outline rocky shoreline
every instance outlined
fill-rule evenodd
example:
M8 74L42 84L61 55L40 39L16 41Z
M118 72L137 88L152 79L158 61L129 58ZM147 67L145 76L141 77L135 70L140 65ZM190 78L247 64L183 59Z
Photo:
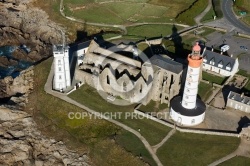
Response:
M84 154L78 154L75 152L68 150L65 146L61 141L57 142L56 140L52 139L45 138L37 129L37 127L31 116L23 111L13 110L0 106L0 165L33 165L37 166L48 165L60 165L89 166L90 164L89 158Z
M66 148L63 142L44 137L39 131L34 121L30 115L20 110L25 107L28 102L28 95L32 92L34 84L33 83L34 76L33 65L27 69L20 71L20 74L16 77L8 76L0 80L0 100L2 101L7 98L7 102L0 106L0 165L34 165L38 166L47 165L73 165L86 166L91 165L89 158L86 154L79 154ZM5 68L17 65L19 61L24 61L34 63L36 63L51 56L51 45L54 44L61 43L62 37L61 31L62 27L51 21L45 12L32 6L32 0L0 0L0 46L16 46L25 45L31 50L28 52L23 51L19 46L12 54L13 60L6 56L0 56L0 67Z
M0 56L0 67L5 68L9 66L14 66L18 64L18 61L23 61L27 62L34 63L38 62L51 56L51 44L61 43L62 37L61 30L64 28L49 20L49 16L43 10L36 8L32 6L32 0L0 0L0 42L1 40L0 46L16 46L25 45L30 48L30 52L26 52L19 48L14 51L12 55L13 58L11 59L5 56ZM23 93L23 91L13 90L9 88L10 84L16 79L7 77L9 78L0 79L0 99L3 98L10 97L18 93Z

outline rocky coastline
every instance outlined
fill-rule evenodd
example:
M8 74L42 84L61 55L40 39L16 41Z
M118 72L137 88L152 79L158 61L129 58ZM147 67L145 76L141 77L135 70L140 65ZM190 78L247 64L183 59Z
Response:
M61 43L62 37L61 31L63 28L58 25L50 20L48 15L43 10L36 8L32 6L32 0L0 0L0 42L0 46L17 46L24 45L30 48L29 52L24 51L18 47L12 54L12 60L8 57L4 56L0 56L0 67L5 68L9 66L13 66L18 64L18 61L24 61L32 63L38 62L51 56L51 44ZM0 78L0 98L12 97L16 93L23 93L23 91L11 90L9 87L11 83L15 80L15 78L6 78Z
M47 138L40 133L31 115L21 110L28 104L28 96L32 91L34 86L33 81L34 77L33 65L25 70L19 71L19 75L15 77L9 76L2 78L0 76L0 101L4 101L4 103L0 103L0 165L34 165L38 166L47 165L73 165L86 166L91 165L89 157L85 154L79 154L66 148L63 142ZM11 54L12 58L0 55L0 68L6 68L17 65L21 61L25 61L34 64L51 56L51 45L61 43L62 37L61 31L64 28L49 20L49 16L42 10L32 6L32 0L0 0L0 46L16 46L15 51ZM31 49L27 52L20 48L21 44Z

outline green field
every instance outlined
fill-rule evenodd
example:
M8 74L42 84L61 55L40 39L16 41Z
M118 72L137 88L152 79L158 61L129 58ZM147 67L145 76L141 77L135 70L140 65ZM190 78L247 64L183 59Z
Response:
M239 12L243 11L247 12L247 15L241 18L242 21L249 25L250 25L250 1L248 0L236 0L235 4L233 10L234 8L234 10L237 15L241 15L240 14Z
M211 84L207 84L203 82L200 82L199 85L198 90L198 94L204 102L205 101L206 101L212 93L213 89Z
M200 20L203 22L205 22L213 20L214 15L215 17L215 12L213 8L211 8L207 14Z
M188 7L190 8L188 8L179 14L176 19L177 21L177 22L186 24L190 25L194 25L195 23L194 18L202 12L204 11L208 4L208 0L196 0L193 4Z
M89 22L93 22L115 24L127 24L137 22L171 22L181 13L188 10L196 0L179 0L175 1L167 0L132 0L114 1L104 0L100 1L88 0L83 1L77 0L64 0L65 12L66 16L70 16L75 18L84 20ZM198 0L198 3L192 7L192 13L188 12L187 15L192 18L200 13L207 5L206 0Z
M164 36L171 35L173 32L173 25L140 25L142 26L129 27L127 28L128 32L128 34L126 35L140 37L142 38L149 37ZM184 29L182 27L176 26L175 26L177 29L178 30Z
M163 125L148 119L144 118L140 118L136 116L125 119L125 113L128 112L133 112L135 105L125 106L120 106L114 105L108 102L101 97L95 89L87 85L83 85L81 88L76 91L75 91L68 96L70 97L76 101L85 105L90 108L99 112L123 112L122 117L121 119L117 119L115 120L119 121L136 130L140 129L140 133L146 138L151 145L154 145L160 142L167 134L170 130L171 129ZM95 104L98 103L100 104Z
M227 78L226 77L222 77L211 74L204 71L202 73L202 79L205 80L209 81L211 83L215 83L221 85L225 82Z
M170 107L166 104L165 103L161 104L159 103L161 102L156 102L152 100L146 105L141 105L139 108L140 111L145 112L157 112L165 110L169 108Z
M250 78L250 74L246 71L244 70L240 70L236 73L243 76L244 76L248 78ZM244 87L243 90L246 91L250 92L250 81L249 79L247 83Z
M237 166L235 165L240 166L246 166L250 165L250 158L240 156L236 156L238 157L235 157L222 163L223 164L219 164L219 166Z
M237 149L241 139L238 138L219 136L204 135L185 133L176 132L163 146L158 149L157 154L161 161L163 165L175 165L182 166L191 165L207 165L223 157Z

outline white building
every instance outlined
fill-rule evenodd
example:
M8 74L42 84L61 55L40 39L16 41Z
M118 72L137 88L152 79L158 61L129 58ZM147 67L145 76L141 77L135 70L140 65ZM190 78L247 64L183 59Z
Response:
M227 107L228 107L242 111L250 113L250 97L244 96L244 94L239 94L231 91L228 96L227 101Z
M88 50L89 46L91 42L91 40L87 41L82 43L80 43L75 46L72 47L77 47L76 50L77 60L77 64L79 65L83 63L83 61L84 57Z
M54 65L54 72L53 85L53 89L58 90L63 90L68 87L71 86L70 66L69 61L69 48L68 46L58 45L54 45L53 47Z
M206 49L203 53L203 70L208 70L219 74L226 77L234 75L238 70L239 65L238 58L234 59L234 58L211 51L207 50Z
M188 55L188 66L183 96L179 96L174 98L171 102L171 105L170 116L177 124L187 126L192 126L197 125L203 122L205 115L205 111L206 107L204 103L199 99L197 97L199 80L200 74L200 70L202 62L202 58L200 54L201 49L198 43L195 43L197 44L193 47L193 51L192 54Z

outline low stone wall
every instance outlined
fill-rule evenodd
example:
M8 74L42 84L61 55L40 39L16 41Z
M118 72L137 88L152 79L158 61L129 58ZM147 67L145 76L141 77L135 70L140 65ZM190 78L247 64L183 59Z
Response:
M250 35L238 33L238 36L248 38L250 39Z
M154 121L162 124L171 128L175 128L177 130L181 132L191 133L202 134L211 135L226 136L235 137L239 137L239 135L240 134L229 131L223 131L208 129L194 129L181 127L174 124L165 120L161 119L159 119L155 117L143 112L136 109L135 108L134 113L135 113L146 118L150 119Z
M204 27L213 29L219 31L225 32L226 34L227 30L222 28L216 27L205 25L204 26Z

